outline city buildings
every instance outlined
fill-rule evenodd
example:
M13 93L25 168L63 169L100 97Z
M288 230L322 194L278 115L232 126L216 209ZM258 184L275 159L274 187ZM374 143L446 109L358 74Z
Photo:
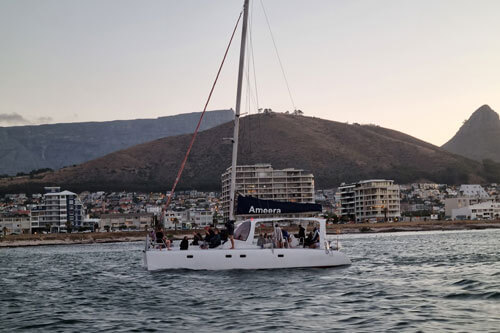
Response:
M144 230L152 225L153 218L153 214L149 213L134 213L132 214L105 214L101 215L99 227L101 231L130 230Z
M314 203L314 178L313 174L307 171L300 169L289 168L277 170L272 168L271 164L258 164L254 165L241 165L237 166L236 177L236 194L249 195L260 199L303 203ZM222 175L222 188L221 205L224 218L227 219L229 215L229 201L231 177L231 166Z
M452 210L451 217L454 220L471 220L482 219L486 220L491 219L500 219L500 203L497 203L490 201L487 202L483 202L455 209Z
M355 220L357 222L368 222L391 221L399 220L401 216L400 207L400 194L399 185L394 184L393 180L366 180L355 183L348 184L342 183L338 190L340 201L340 214L343 219Z
M20 214L18 213L14 214L0 215L0 232L2 235L19 234L27 234L31 233L31 224L29 212L28 213Z

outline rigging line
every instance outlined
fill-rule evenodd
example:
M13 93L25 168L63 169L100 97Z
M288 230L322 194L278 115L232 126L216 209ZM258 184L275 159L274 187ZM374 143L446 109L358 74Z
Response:
M295 104L292 96L288 81L280 58L276 44L271 28L268 17L265 10L262 0L260 0L261 5L267 24L271 37L274 47L281 69L287 88L292 105L294 110L296 110Z
M256 101L256 108L258 111L259 107L258 92L257 87L257 83L256 72L254 56L253 41L252 35L253 17L253 6L254 2L252 2L252 11L250 12L251 16L250 22L249 37L249 44L251 52L252 64L253 73L254 79L255 97Z
M224 55L213 83L206 102L198 123L196 128L191 139L190 144L180 167L178 171L177 176L175 180L172 188L168 197L167 202L164 207L162 211L163 218L173 196L176 187L179 181L183 171L189 155L195 140L203 118L216 85L218 79L225 61L235 34L241 18L243 13L241 10L237 21L226 49Z

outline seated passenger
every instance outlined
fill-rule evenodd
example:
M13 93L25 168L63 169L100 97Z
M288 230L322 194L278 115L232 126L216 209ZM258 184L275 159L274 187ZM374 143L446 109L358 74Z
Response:
M283 241L283 247L288 248L289 236L289 235L286 229L282 229Z
M257 241L257 246L261 247L259 248L264 248L264 246L266 242L266 240L263 234L261 233L259 236L258 240Z
M184 236L183 240L180 243L180 250L188 250L189 243L188 240L187 236Z
M199 245L199 241L203 240L202 239L201 235L198 233L194 233L193 240L191 244L192 245L198 246Z
M300 245L299 242L299 240L292 234L290 234L289 239L289 244L288 244L290 248L294 248Z
M161 228L158 228L155 235L156 237L156 243L157 243L160 250L166 246L168 250L172 249L170 247L171 243L170 240L166 239L165 234L163 228L159 227Z
M212 227L207 226L203 229L205 229L205 237L203 243L200 247L203 249L204 249L208 248L212 238L214 235L214 231L210 228Z
M311 242L309 246L311 248L319 248L319 240L320 242L319 235L319 230L316 228L314 228L313 232L314 232L312 237Z
M210 240L209 248L215 248L221 245L221 240L220 235L218 229L215 229L214 234L214 235Z
M312 238L313 240L313 234L314 233L310 232L309 233L304 241L304 243L303 248L308 247L313 243Z

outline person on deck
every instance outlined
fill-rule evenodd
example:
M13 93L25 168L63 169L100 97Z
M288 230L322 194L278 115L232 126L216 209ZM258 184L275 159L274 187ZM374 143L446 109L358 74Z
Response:
M188 250L189 244L189 242L187 236L184 236L183 240L180 243L180 250Z
M220 236L219 231L218 229L215 229L214 234L210 241L209 248L215 248L221 245L221 240Z
M305 233L305 228L301 225L299 225L299 231L297 237L299 239L299 243L302 244L304 244L305 238L306 238Z
M165 247L169 250L171 250L170 246L171 244L170 240L166 239L165 234L163 228L162 229L161 227L157 229L156 234L156 243L159 244L160 249L161 251L161 248Z
M278 248L282 248L283 244L283 235L278 223L276 223L275 226L272 237L274 245L274 247Z
M226 221L226 228L228 236L231 242L231 246L230 249L234 249L235 248L234 237L234 225L235 221L231 220L230 219L227 223Z
M266 242L266 240L263 234L261 233L259 236L258 240L257 241L257 246L261 247L259 248L264 248L264 246Z

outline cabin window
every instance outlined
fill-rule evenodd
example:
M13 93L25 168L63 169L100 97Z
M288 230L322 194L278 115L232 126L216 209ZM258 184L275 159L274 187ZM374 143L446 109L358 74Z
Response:
M193 258L193 255L187 255L187 258Z
M246 241L249 235L251 227L251 223L250 221L246 221L246 222L241 223L236 229L234 233L234 238L238 240Z
M278 254L278 257L284 257L284 254Z
M231 258L233 256L231 255L225 255L226 258Z
M241 253L240 258L246 258L246 254L242 254Z

